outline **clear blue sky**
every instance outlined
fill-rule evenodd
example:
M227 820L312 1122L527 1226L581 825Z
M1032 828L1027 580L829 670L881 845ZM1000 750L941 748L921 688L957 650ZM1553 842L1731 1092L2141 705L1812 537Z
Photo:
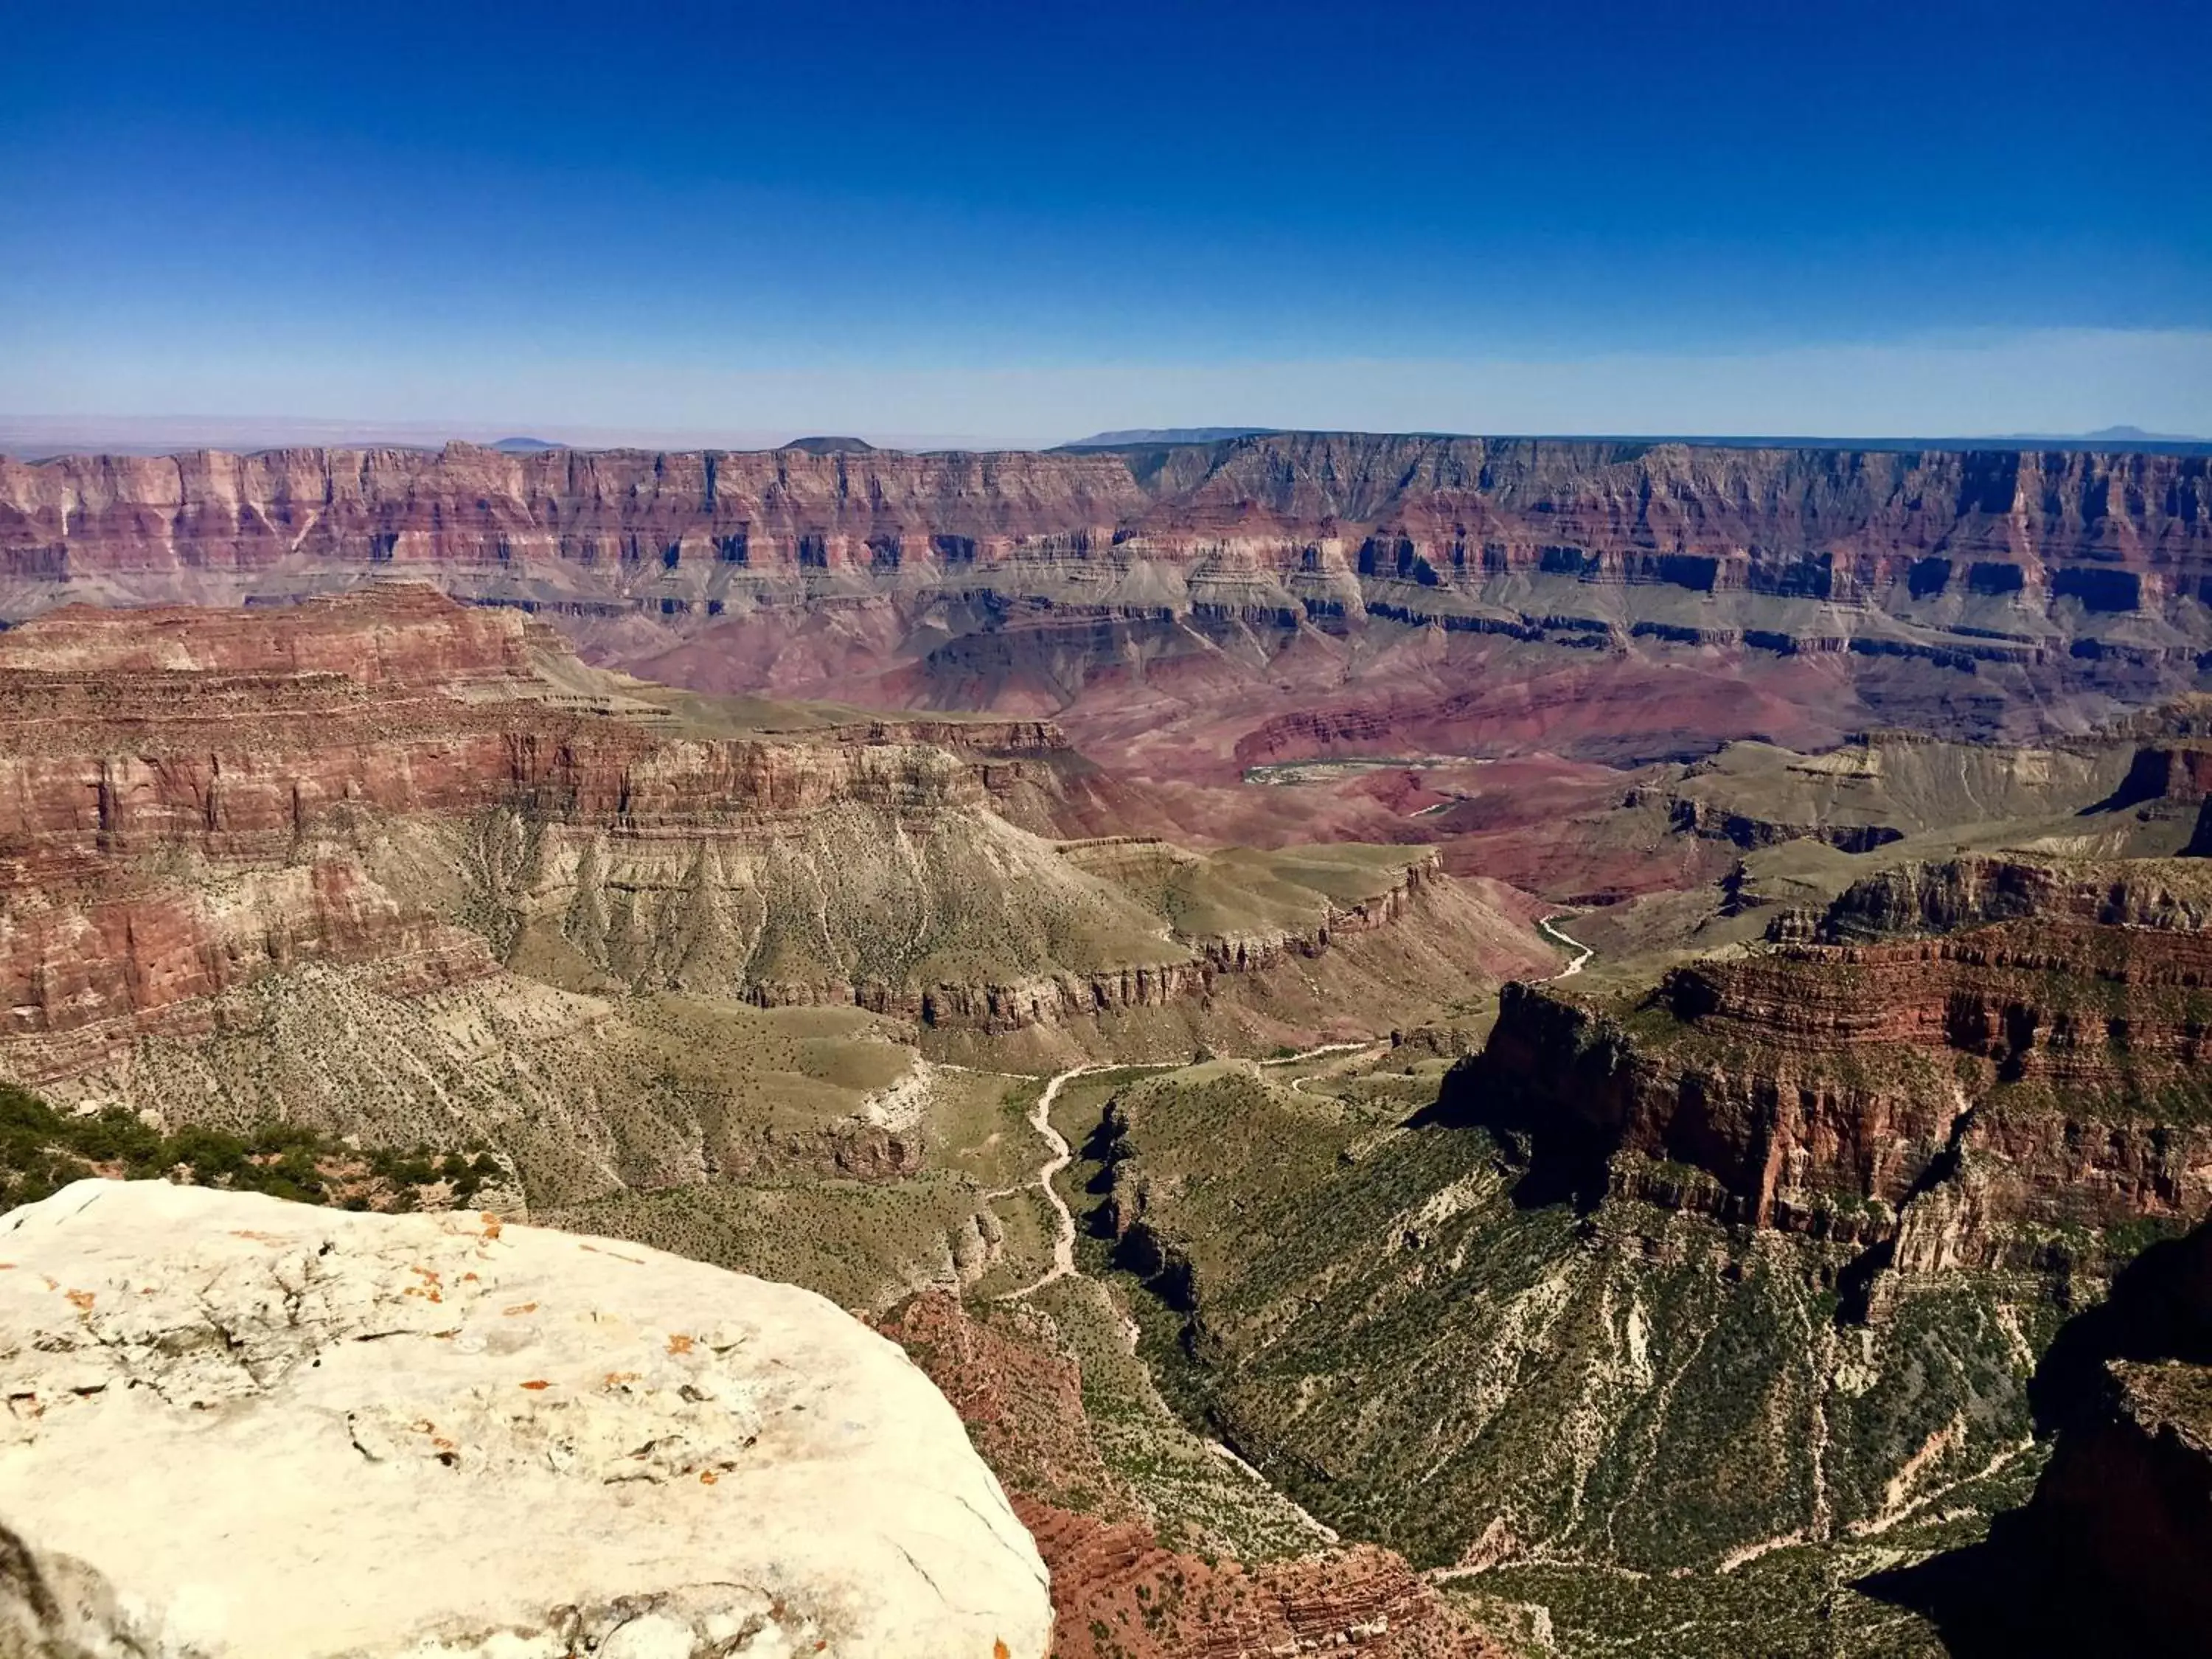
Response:
M304 6L16 7L0 56L0 414L288 416L501 428L717 433L825 428L1050 441L1105 424L1240 422L1510 429L1880 432L2212 426L2212 8L2186 3L1626 4L1020 4Z

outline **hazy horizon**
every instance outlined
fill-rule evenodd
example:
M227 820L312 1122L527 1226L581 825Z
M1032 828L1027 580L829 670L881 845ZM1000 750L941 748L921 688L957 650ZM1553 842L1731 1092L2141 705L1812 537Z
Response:
M2131 420L2083 429L1788 431L1753 428L1730 431L1492 426L1368 426L1346 422L1293 423L1214 420L1137 421L1031 439L969 433L872 428L861 424L670 427L599 426L529 420L398 421L253 414L94 414L59 416L0 412L0 453L40 459L70 453L160 454L193 450L244 451L303 447L434 448L455 441L489 447L508 440L531 440L574 449L768 450L817 435L855 438L880 449L914 451L1049 449L1113 433L1247 428L1261 432L1356 432L1479 438L1832 445L1972 442L1999 446L2045 442L2129 447L2212 444L2206 433L2164 429Z

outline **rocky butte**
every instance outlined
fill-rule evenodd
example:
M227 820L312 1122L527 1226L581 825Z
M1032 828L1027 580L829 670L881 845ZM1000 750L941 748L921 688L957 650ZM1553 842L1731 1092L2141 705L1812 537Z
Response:
M1811 939L1679 966L1635 1003L1607 1010L1559 988L1509 987L1486 1048L1454 1074L1442 1106L1528 1139L1540 1180L1567 1190L1622 1191L1743 1223L1882 1243L1905 1266L2024 1263L2060 1229L2110 1229L2146 1220L2188 1226L2212 1213L2212 1146L2200 1076L2212 1006L2212 869L2197 860L2137 860L2097 865L2017 858L1901 867L1853 885L1815 922L1784 914L1773 932Z

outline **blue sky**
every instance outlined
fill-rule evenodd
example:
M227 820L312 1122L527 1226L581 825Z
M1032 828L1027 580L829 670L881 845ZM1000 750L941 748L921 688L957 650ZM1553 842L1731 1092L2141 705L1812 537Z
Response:
M2143 427L2212 432L2212 9L2181 4L1485 5L1242 3L569 6L155 7L21 10L0 59L0 415L262 416L711 438L830 428L882 434L1047 442L1105 425L1240 423L1537 430L1914 434Z

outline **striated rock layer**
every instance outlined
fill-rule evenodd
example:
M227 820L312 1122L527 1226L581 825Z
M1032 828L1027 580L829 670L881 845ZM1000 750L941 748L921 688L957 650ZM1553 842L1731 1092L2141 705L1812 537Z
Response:
M530 608L655 678L724 690L763 688L932 707L1068 713L1085 745L1170 770L1398 745L1573 748L1607 757L1670 754L1755 732L1814 744L1879 716L1966 732L2073 721L2194 684L2212 647L2212 476L2203 458L2021 451L1890 453L1285 433L1204 445L1039 454L498 453L456 443L441 452L309 450L0 463L0 611L20 618L62 602L295 599L381 571L425 574L462 598Z
M858 569L874 576L988 564L1029 548L1082 558L1133 536L1246 544L1284 562L1269 574L1397 578L1432 591L1464 574L1553 574L1834 598L1911 583L1923 600L1949 588L1991 595L2025 583L2109 610L2108 595L2196 598L2208 550L2208 465L2202 458L2008 451L1905 453L1286 433L1151 452L971 454L576 452L514 456L456 442L441 452L314 449L159 457L79 457L0 465L9 576L52 580L177 571L254 573L297 560L386 565L724 568L729 573ZM1284 545L1316 532L1328 550Z
M1098 797L1090 770L1048 722L1008 719L896 718L683 697L581 665L558 637L515 611L467 609L420 584L383 584L290 608L137 613L65 609L0 636L0 1066L34 1082L78 1073L142 1038L208 1033L224 994L287 969L372 964L387 991L450 988L508 969L586 994L659 990L735 998L767 1008L843 1005L984 1037L1141 1011L1204 1007L1224 977L1258 981L1413 921L1478 957L1541 961L1544 954L1476 888L1454 888L1428 851L1377 848L1208 857L1150 840L1060 841L1044 835L1071 786Z
M1555 987L1508 986L1486 1049L1454 1071L1443 1109L1525 1137L1544 1178L1585 1193L1609 1189L1737 1221L1881 1246L1901 1268L2017 1264L2080 1230L2195 1223L2212 1212L2212 1106L2203 1085L2212 1036L2212 945L2197 866L2144 860L2100 869L2020 860L1970 860L1889 872L1846 892L1814 933L1863 939L1907 927L1955 926L1942 935L1835 945L1805 942L1703 959L1674 969L1638 1006L1607 1009Z
M501 1224L488 1215L362 1216L167 1183L85 1182L0 1220L0 1361L11 1408L0 1432L0 1628L21 1654L168 1653L289 1659L315 1653L557 1656L589 1649L611 1659L805 1653L1042 1658L1051 1637L1048 1577L1033 1545L940 1394L890 1345L817 1296L647 1250Z
M465 823L496 808L639 839L741 825L760 836L836 805L891 816L988 811L991 783L1020 763L981 758L996 744L1048 757L1060 739L1040 727L926 722L930 734L978 745L963 755L884 721L799 738L680 738L588 680L575 692L539 672L575 666L558 641L514 613L472 611L411 584L276 612L61 613L0 637L0 999L17 1073L35 1078L69 1073L134 1036L205 1025L205 1000L265 973L313 962L374 964L396 989L458 983L493 971L488 945L428 891L398 895L364 868L360 843L398 821Z

